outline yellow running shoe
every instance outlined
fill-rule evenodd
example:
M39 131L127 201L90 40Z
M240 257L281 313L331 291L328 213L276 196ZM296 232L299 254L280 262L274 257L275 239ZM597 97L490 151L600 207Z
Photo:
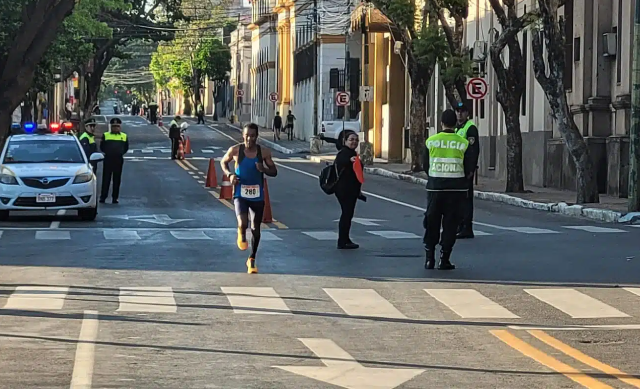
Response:
M239 227L238 229L237 244L239 249L243 251L248 249L248 243L246 240L246 236L243 238L241 229Z
M255 259L253 258L249 258L246 263L247 267L248 270L246 271L250 274L255 274L259 272L255 263Z

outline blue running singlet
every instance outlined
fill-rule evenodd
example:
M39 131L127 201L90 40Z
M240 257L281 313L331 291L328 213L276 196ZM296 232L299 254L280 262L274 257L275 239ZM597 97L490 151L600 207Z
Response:
M238 161L236 164L235 173L239 181L235 186L233 197L253 202L263 201L264 197L264 175L256 169L255 163L262 162L262 155L260 146L256 144L257 150L257 156L254 158L249 158L244 155L245 147L243 143L239 148Z

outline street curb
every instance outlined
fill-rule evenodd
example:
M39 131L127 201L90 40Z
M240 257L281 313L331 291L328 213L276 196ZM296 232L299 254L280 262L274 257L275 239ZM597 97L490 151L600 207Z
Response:
M576 217L584 217L593 220L610 223L633 223L640 220L640 213L623 215L622 213L606 209L589 208L579 205L570 205L564 202L558 203L542 203L524 199L502 193L477 191L474 191L474 197L483 200L503 203L517 207L561 214ZM428 180L416 177L410 175L392 172L384 169L365 167L364 169L366 173L410 182L416 184L426 186Z
M272 141L258 137L258 143L281 153L286 154L300 154L309 153L309 149L290 149L280 145ZM223 123L228 126L242 132L242 128L228 123Z

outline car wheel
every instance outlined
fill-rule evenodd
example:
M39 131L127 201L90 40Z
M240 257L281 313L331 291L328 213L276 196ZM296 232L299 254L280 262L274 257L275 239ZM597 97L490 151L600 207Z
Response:
M97 207L94 208L82 209L78 210L78 215L82 221L92 221L96 219L97 215Z
M2 221L6 221L9 217L9 211L0 211L0 220Z

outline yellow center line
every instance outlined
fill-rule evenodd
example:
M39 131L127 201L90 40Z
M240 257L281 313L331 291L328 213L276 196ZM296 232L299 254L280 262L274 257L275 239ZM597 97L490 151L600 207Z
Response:
M186 165L190 168L195 171L199 171L198 170L194 165L187 161L185 161L185 165Z
M174 160L176 163L186 171L188 172L190 170L181 162L183 161L178 160Z
M583 372L568 365L558 360L527 343L515 336L506 330L491 330L490 333L495 336L509 346L526 356L551 369L561 374L583 386L590 389L613 389L612 387L587 375Z
M637 388L640 388L640 379L634 377L613 367L599 361L594 358L587 355L540 330L531 330L527 332L541 341L584 364L601 371L606 374L610 375L628 384Z

